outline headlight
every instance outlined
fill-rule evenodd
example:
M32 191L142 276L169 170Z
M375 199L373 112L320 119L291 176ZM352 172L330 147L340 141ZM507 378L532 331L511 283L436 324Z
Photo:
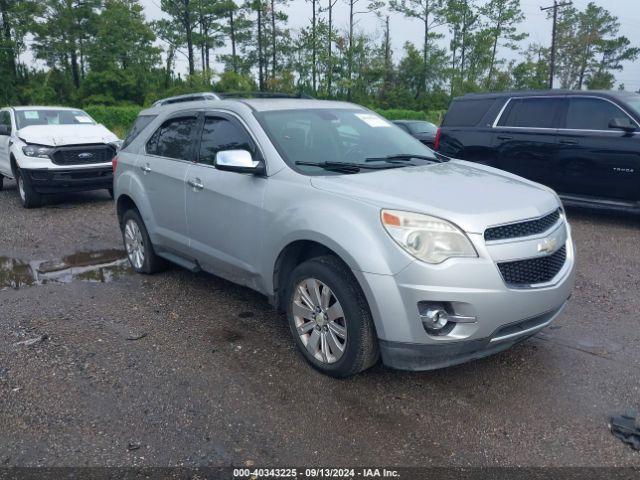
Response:
M381 215L382 224L391 237L406 251L413 256L422 261L433 264L438 264L452 257L478 257L477 253L467 236L453 224L441 219L421 214L392 210L382 210Z
M24 154L29 157L45 158L49 158L50 153L52 153L54 149L49 147L38 145L27 145L22 148Z

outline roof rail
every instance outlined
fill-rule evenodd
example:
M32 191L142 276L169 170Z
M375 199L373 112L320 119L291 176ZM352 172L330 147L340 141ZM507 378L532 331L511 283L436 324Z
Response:
M153 103L153 107L185 102L195 101L212 100L219 100L221 99L220 95L212 92L201 92L197 93L192 93L160 99Z
M218 95L223 99L230 98L228 99L241 98L281 98L304 99L314 99L314 97L304 93L299 93L293 94L277 92L262 92L258 91L252 92L245 92L239 91L237 92L218 92L217 96Z

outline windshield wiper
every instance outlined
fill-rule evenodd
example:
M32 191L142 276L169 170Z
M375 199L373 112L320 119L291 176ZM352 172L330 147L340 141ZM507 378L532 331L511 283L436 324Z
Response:
M316 162L296 161L295 165L314 166L328 170L339 171L347 173L358 173L361 169L376 170L394 168L400 168L406 165L377 165L377 166L359 163L341 162Z
M409 161L415 159L424 160L434 162L442 162L438 158L424 155L404 154L396 154L382 157L370 157L365 159L366 162L388 162L393 163L399 161Z

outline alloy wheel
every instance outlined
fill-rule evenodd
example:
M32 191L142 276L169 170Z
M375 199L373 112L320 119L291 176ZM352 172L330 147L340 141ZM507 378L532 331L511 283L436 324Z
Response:
M314 278L307 278L297 284L292 300L292 312L297 333L308 352L318 361L329 364L337 362L344 354L347 344L347 336L346 319L341 305L334 293L326 284Z
M125 223L124 236L124 240L128 258L135 269L142 269L145 258L145 250L142 233L139 226L135 220L130 219Z

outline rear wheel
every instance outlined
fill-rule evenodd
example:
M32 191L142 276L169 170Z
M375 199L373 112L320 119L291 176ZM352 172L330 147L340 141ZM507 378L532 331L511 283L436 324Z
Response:
M131 209L125 212L122 218L122 230L123 240L128 259L135 272L149 274L158 272L166 268L166 262L156 254L145 226L139 214L136 210Z
M113 188L108 188L110 189L107 189L109 194L112 200L113 198L114 200L114 192Z
M378 358L378 344L372 319L366 299L357 281L348 267L334 256L322 256L307 261L295 268L289 280L287 296L287 316L294 339L301 353L312 366L325 374L336 377L347 377L360 372L374 365Z
M42 202L42 197L33 188L27 175L24 175L22 171L18 168L16 171L16 180L18 193L23 207L28 208L34 208L40 206Z

